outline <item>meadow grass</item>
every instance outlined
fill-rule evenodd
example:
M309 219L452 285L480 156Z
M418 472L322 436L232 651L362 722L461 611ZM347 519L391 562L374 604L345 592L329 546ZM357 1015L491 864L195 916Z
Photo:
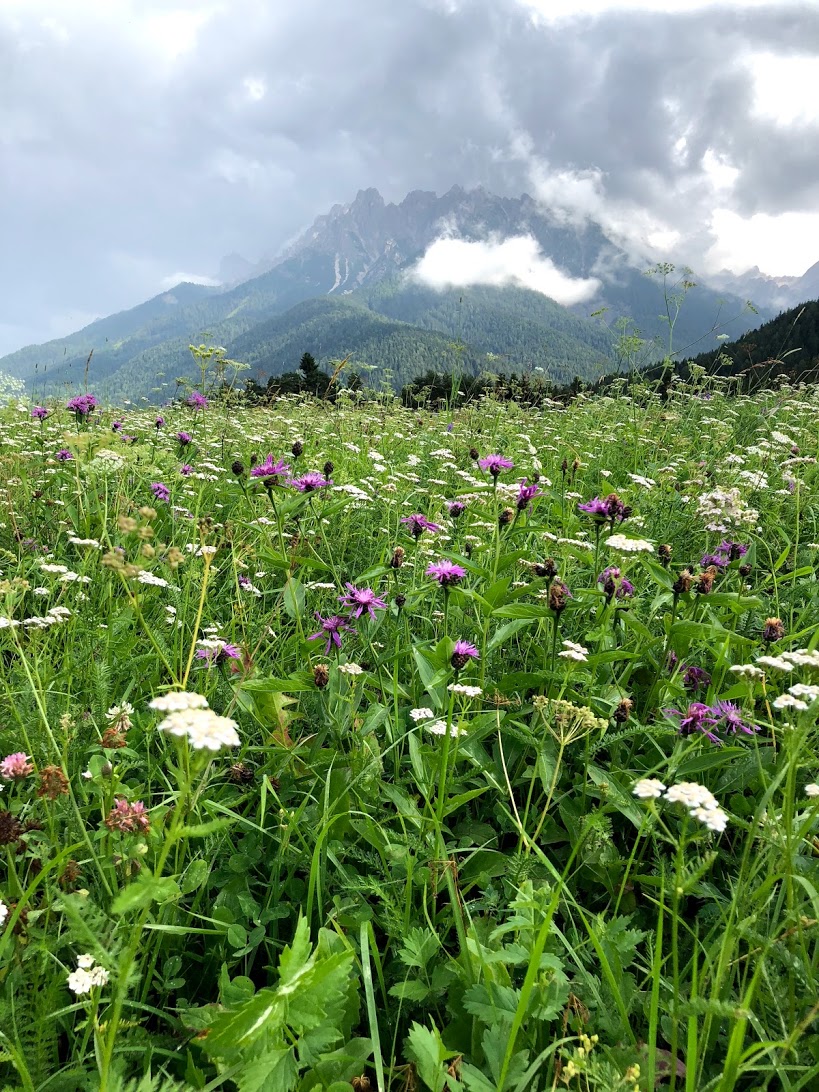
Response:
M665 400L624 380L607 395L533 411L487 400L446 413L404 410L390 398L330 403L287 397L264 409L202 396L165 408L100 409L89 397L37 406L13 401L1 413L0 577L0 1076L6 1089L232 1089L261 1092L296 1089L641 1090L811 1089L819 1087L817 959L819 630L816 388L781 388L737 398L715 383L675 384Z

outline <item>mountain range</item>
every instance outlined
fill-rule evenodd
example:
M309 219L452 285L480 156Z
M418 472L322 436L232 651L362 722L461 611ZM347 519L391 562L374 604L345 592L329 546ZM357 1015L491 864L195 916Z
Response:
M595 224L572 225L528 197L510 198L455 186L443 196L416 190L398 204L386 203L376 189L361 190L351 204L334 206L274 259L254 265L235 254L224 260L220 274L230 282L217 287L184 283L130 310L104 318L67 337L23 349L0 359L0 371L23 379L38 394L81 386L88 366L88 382L98 394L112 401L145 396L158 401L173 395L176 379L197 376L188 345L204 343L224 345L229 357L251 366L248 375L259 381L295 368L302 353L309 350L320 363L349 358L344 371L361 373L369 383L385 380L397 387L422 371L459 366L473 373L537 370L557 384L593 378L623 366L622 323L641 334L643 363L662 356L669 344L668 308L662 285L674 297L679 271L649 276ZM774 315L792 293L819 294L819 264L801 278L722 279L721 286L690 285L673 329L673 348L690 356L718 346L720 333L740 334ZM744 295L762 300L754 311L745 305ZM457 241L458 269L452 270L452 242ZM510 265L511 245L525 260ZM547 296L550 284L563 303Z

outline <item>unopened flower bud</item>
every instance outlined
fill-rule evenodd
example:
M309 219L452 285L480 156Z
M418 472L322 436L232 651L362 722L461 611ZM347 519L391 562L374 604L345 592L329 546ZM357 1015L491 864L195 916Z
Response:
M315 666L313 675L314 677L314 682L317 688L323 689L329 684L329 670L326 664L319 664Z
M762 633L762 639L767 643L772 643L781 639L785 633L785 628L783 622L777 617L766 618Z
M554 578L557 572L557 567L553 558L546 558L543 563L535 563L533 567L533 571L535 575L541 578L550 579Z
M400 546L395 548L395 549L389 563L391 568L396 569L400 568L404 564L405 556L405 550Z
M394 596L394 601L399 610L405 605L406 601L406 597L400 593Z
M245 473L245 467L241 460L237 459L232 463L231 468L232 473L237 477L239 477Z
M300 440L295 440L291 446L291 451L293 456L297 458L303 453L303 444Z
M335 468L333 461L327 460L323 467L323 473L326 478L330 478Z
M658 547L658 556L660 561L665 568L669 566L672 556L672 546L669 544L663 544Z
M748 563L741 565L738 569L739 575L744 578L751 574L752 566Z
M633 702L630 698L626 697L619 702L613 713L613 720L617 723L625 723L630 717L633 707Z
M479 457L479 451L475 447L471 447L469 451L469 456L473 461L477 461Z
M501 527L509 525L513 521L515 514L514 508L504 508L501 512L498 518L498 522Z

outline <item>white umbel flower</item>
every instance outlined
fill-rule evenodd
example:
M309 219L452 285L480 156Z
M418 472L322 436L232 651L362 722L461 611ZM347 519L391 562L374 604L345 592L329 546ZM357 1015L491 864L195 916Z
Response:
M435 735L442 736L446 735L447 728L446 723L443 719L440 719L428 724L423 725L426 730ZM453 723L450 727L450 737L454 738L466 734L465 730L461 729Z
M434 718L435 714L433 710L427 707L420 707L410 710L409 715L416 723L425 720L430 720Z
M452 683L447 686L448 691L466 696L472 698L477 697L482 695L483 691L481 687L457 683Z
M645 778L637 781L632 790L634 795L642 799L657 799L661 797L666 790L666 787L660 780L652 778Z
M638 553L642 552L653 553L655 549L654 545L650 542L644 539L632 539L620 534L615 534L605 540L605 545L611 549L625 553Z
M785 693L778 696L772 703L773 708L778 710L787 709L792 709L798 711L804 711L808 709L808 704L804 701L790 693Z
M240 745L236 722L229 718L219 715L207 708L193 708L170 713L158 726L160 730L178 738L185 738L194 749L216 751L224 747L235 747Z
M179 691L173 691L153 698L149 703L149 708L163 712L175 712L193 709L200 709L207 708L208 703L206 698L198 694Z
M0 899L0 929L2 929L9 915L9 909L7 905Z
M805 786L805 795L809 798L819 798L819 784L815 783L811 783Z
M67 983L70 990L78 996L90 993L94 983L92 980L91 974L88 969L79 968L68 975Z

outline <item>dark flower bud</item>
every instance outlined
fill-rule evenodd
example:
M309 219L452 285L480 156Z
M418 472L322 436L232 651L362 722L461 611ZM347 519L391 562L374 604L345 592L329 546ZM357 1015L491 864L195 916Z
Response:
M713 589L714 581L717 571L714 566L709 566L706 570L700 573L695 581L694 588L695 593L702 595L710 594Z
M394 601L399 610L405 605L406 601L406 597L400 593L394 596Z
M633 707L633 702L630 698L626 697L619 702L613 713L613 720L617 723L625 723L630 717Z
M663 566L667 567L670 563L672 556L672 548L670 544L661 544L658 548L658 557Z
M362 1076L353 1077L350 1083L355 1092L370 1092L371 1086L371 1080L365 1075L360 1075Z
M751 564L742 564L738 569L739 574L744 578L751 574L752 568Z
M561 581L556 581L549 587L548 605L551 610L559 616L566 606L569 594L568 589Z
M245 471L245 467L241 460L236 459L232 464L230 469L235 476L240 477Z
M693 583L693 573L687 569L683 569L672 586L672 590L675 595L683 594L690 591Z
M256 453L252 453L249 460L251 468L257 465L259 461L259 457Z
M563 476L565 476L567 472L568 468L568 460L564 457L561 464L561 471Z
M498 521L501 527L509 525L513 520L516 512L510 508L506 508L500 513Z
M395 548L395 549L389 563L391 568L397 569L403 566L405 558L405 550L399 546Z
M303 450L303 445L301 441L295 440L291 446L291 451L293 456L297 458L302 454Z
M465 556L468 558L471 558L473 550L473 546L471 542L466 542L463 547Z
M315 684L318 689L323 689L328 685L330 676L328 667L324 664L319 664L315 666L313 674Z
M255 776L254 769L244 762L239 761L232 764L228 770L228 780L235 784L246 784L252 782Z
M479 451L475 447L471 447L469 453L470 459L476 462L479 457Z
M22 825L13 813L7 810L0 810L0 845L12 845L18 841L23 831Z
M103 777L109 778L112 776L114 768L110 761L106 761L100 768L100 772Z
M333 461L327 460L323 467L323 473L326 478L330 478L335 468Z
M68 794L69 790L68 780L61 768L54 765L47 765L40 770L40 785L37 791L37 796L54 800L61 795Z
M762 633L762 639L767 643L771 643L783 639L785 632L785 628L783 622L777 617L770 617L765 622Z
M543 563L536 563L533 567L534 574L540 578L553 579L557 572L557 567L553 558L546 558Z

